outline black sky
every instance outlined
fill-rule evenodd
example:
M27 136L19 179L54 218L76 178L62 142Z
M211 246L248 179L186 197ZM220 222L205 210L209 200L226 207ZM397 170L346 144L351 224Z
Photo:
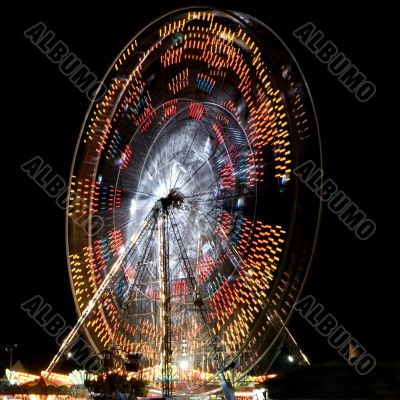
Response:
M332 178L346 194L377 223L375 236L362 243L329 210L324 211L318 250L304 294L312 294L380 361L399 361L399 328L395 326L398 304L398 281L395 276L399 264L394 255L398 246L395 235L398 230L398 200L393 190L397 185L398 166L394 138L398 136L398 129L393 122L397 116L389 101L398 93L398 69L393 57L397 50L394 45L389 20L394 11L380 5L351 8L347 3L322 3L316 6L284 2L274 6L266 3L264 12L259 1L248 0L241 2L207 2L254 15L271 27L287 44L297 59L308 81L319 119L326 176ZM67 180L76 142L89 102L49 60L23 36L23 31L41 20L101 78L117 54L137 31L160 14L191 2L112 2L106 6L96 2L83 8L81 3L62 2L52 6L27 6L18 2L3 18L12 21L10 28L3 27L3 72L2 77L3 119L3 195L3 263L0 278L1 324L0 329L0 371L7 367L8 359L2 345L11 342L20 344L15 356L32 369L44 368L57 349L55 342L20 309L20 304L38 293L72 325L76 319L68 276L65 253L64 214L46 194L20 170L20 165L38 154ZM327 35L377 87L377 94L368 103L359 103L292 34L293 30L310 20ZM302 319L294 318L292 328L300 344L312 361L321 362L340 358Z

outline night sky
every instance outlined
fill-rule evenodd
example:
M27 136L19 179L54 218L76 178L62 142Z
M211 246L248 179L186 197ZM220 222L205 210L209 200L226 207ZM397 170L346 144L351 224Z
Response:
M398 134L392 123L397 111L390 111L390 98L398 89L397 66L392 59L396 51L388 17L394 10L364 7L351 9L346 2L308 7L295 2L296 7L282 1L279 6L266 6L270 11L261 11L255 0L240 1L207 3L237 10L256 16L272 28L286 43L296 57L310 87L319 120L325 172L377 225L377 232L367 241L361 242L328 209L324 211L317 252L304 293L314 295L378 361L399 361L399 328L394 325L399 302L398 280L394 277L399 264L394 257L398 244L394 234L398 229L398 196L392 192L397 184L397 156L392 155L396 149L393 140ZM8 357L3 348L8 343L20 344L14 356L34 372L46 367L58 346L20 307L21 303L38 294L72 325L76 319L65 254L64 214L48 196L20 170L20 165L38 155L67 181L74 149L90 101L33 45L23 35L23 31L42 20L97 76L102 77L115 57L135 33L160 14L191 2L111 2L107 7L93 3L93 7L64 2L48 7L29 7L15 2L14 10L2 17L12 20L12 28L4 31L3 65L2 84L7 88L1 92L4 102L2 118L3 144L3 232L1 286L0 372L8 366ZM377 87L377 94L369 101L361 104L292 34L293 30L311 20ZM301 347L313 362L327 362L341 359L305 321L296 316L292 321L291 328ZM383 21L382 27L377 30L376 21Z

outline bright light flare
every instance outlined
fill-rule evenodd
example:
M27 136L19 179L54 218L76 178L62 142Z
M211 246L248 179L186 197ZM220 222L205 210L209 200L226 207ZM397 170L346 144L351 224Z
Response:
M181 360L179 364L180 369L187 371L189 368L189 364L188 360Z

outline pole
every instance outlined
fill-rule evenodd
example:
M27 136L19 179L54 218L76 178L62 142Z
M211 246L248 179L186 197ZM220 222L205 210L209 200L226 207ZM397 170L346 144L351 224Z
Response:
M167 219L167 210L163 208L163 212L160 217L159 222L159 242L160 280L160 287L161 313L160 317L162 338L161 349L162 389L163 398L172 397L172 377L171 364L172 360L171 337L171 325L170 292L169 250L168 224Z
M10 368L9 366L10 371L12 370L13 360L13 350L17 348L19 346L16 344L8 344L7 346L6 344L5 350L10 353Z

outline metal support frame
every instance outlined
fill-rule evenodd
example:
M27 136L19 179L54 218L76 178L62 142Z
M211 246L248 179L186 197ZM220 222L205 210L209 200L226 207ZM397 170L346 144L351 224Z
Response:
M164 397L172 397L172 360L171 291L170 256L169 252L170 238L169 231L172 230L172 237L179 251L181 260L186 276L186 280L193 299L193 304L198 312L206 328L211 348L211 357L215 363L223 391L226 400L234 400L234 393L232 384L226 373L228 369L221 353L220 338L213 333L208 324L207 311L198 286L195 274L186 251L174 214L173 207L183 203L175 193L173 197L161 199L155 205L142 223L138 234L133 236L124 252L117 259L79 318L77 323L63 342L58 352L51 362L46 371L49 375L57 364L66 350L72 345L85 321L91 314L99 302L104 292L114 280L117 273L124 268L136 253L139 246L147 235L147 241L138 265L138 270L133 282L127 290L123 307L124 313L128 314L132 300L131 296L134 286L138 287L144 274L144 264L146 263L151 242L155 240L155 231L158 226L159 242L159 267L160 299L161 349L162 393ZM299 348L293 337L285 325L283 335L286 344L300 363L309 364L307 358ZM244 263L240 256L226 237L225 250L232 264L239 270ZM271 325L277 329L283 325L283 321L277 315L270 318Z
M168 223L168 211L164 209L159 219L159 251L160 273L160 295L161 305L160 310L161 332L162 336L161 349L162 385L162 393L164 397L172 397L172 354L171 331L171 302L169 258L169 246Z
M300 348L293 336L290 332L286 325L285 327L284 323L278 314L274 311L273 315L269 316L269 320L276 331L278 331L284 326L281 336L285 345L292 355L298 364L303 366L311 364L307 357Z
M211 356L217 366L217 370L219 375L222 389L226 400L235 400L234 392L232 384L226 373L226 369L224 365L224 361L219 348L219 338L214 335L209 327L207 319L207 313L195 276L184 246L183 241L178 228L173 211L169 210L169 217L171 221L171 227L175 240L180 251L182 260L187 277L187 280L193 296L194 304L198 311L205 325L210 340L212 351Z
M137 265L137 270L132 282L128 286L125 292L124 299L121 308L122 313L122 317L120 322L118 326L115 330L112 335L111 345L107 346L111 349L118 350L121 356L123 353L127 353L125 349L117 344L116 339L124 330L124 322L129 316L131 307L133 302L132 297L134 290L134 288L141 289L141 283L146 269L142 267L148 262L151 252L150 254L149 250L154 239L154 234L156 227L157 221L153 211L153 217L149 225L148 229L149 233L144 244L144 248L141 254L141 258ZM146 237L146 232L143 236ZM126 260L127 262L130 260Z
M49 376L54 368L59 362L64 354L74 342L87 318L91 315L94 309L98 304L103 294L113 280L117 273L127 265L129 259L135 254L147 231L149 223L153 219L155 211L155 206L153 208L142 223L138 234L133 235L129 242L129 244L123 253L121 254L113 265L101 284L86 307L81 314L76 324L64 340L57 353L51 361L46 370L46 372Z

